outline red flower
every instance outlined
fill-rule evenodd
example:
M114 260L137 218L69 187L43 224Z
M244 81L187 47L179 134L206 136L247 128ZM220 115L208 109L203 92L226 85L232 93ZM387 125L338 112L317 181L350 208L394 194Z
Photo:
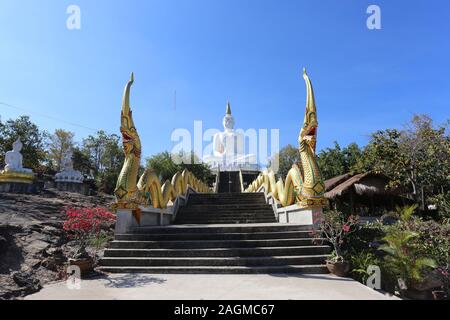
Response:
M348 233L350 230L350 226L348 225L344 225L343 227L343 231L346 233Z

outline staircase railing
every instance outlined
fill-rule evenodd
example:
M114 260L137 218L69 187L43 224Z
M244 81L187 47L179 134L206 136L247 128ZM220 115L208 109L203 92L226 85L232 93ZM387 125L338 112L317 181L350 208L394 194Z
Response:
M239 169L239 173L240 187L240 191L241 193L244 192L243 176L242 171L243 170Z
M220 167L218 167L217 170L216 175L216 179L214 189L214 193L218 193L219 189L220 179Z

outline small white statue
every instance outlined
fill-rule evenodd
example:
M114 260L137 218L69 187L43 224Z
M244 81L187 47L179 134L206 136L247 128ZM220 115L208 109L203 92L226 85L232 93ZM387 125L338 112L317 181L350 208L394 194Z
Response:
M63 170L64 171L68 171L73 170L73 162L72 158L73 156L73 152L72 150L68 150L61 162L61 167Z
M73 158L73 152L70 148L62 159L61 164L62 171L56 174L55 177L55 181L58 182L83 183L84 177L82 173L76 170L74 170L72 156Z
M19 138L13 144L13 150L11 151L6 152L5 157L5 165L6 163L5 170L3 170L7 173L12 172L29 173L32 173L32 170L27 168L23 168L23 157L21 153L20 152L22 149L23 145Z

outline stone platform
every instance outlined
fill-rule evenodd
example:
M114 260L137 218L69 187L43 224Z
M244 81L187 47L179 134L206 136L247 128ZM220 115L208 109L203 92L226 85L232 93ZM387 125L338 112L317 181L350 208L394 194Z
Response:
M40 185L36 183L32 183L8 182L0 182L0 192L7 193L15 193L30 194L34 194L38 193L40 189Z
M89 195L89 187L88 185L83 183L63 182L56 182L56 188L60 191L72 192L77 193L84 195Z

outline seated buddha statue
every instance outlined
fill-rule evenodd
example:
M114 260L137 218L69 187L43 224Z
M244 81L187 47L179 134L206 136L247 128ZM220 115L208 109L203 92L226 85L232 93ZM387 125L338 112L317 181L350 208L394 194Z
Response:
M6 152L5 157L5 172L13 172L28 173L32 173L32 170L23 167L23 157L21 153L20 152L22 149L23 145L19 138L13 144L13 150Z
M256 164L256 157L253 155L245 155L245 137L243 133L234 131L235 120L231 113L231 107L229 102L227 105L226 114L223 119L222 123L224 128L223 132L216 133L213 138L213 155L206 156L204 159L213 169L218 168L223 171L229 170L231 171L238 170L241 168L251 166Z
M4 170L0 172L0 181L7 182L15 182L32 183L34 177L33 170L23 167L23 157L21 152L23 145L19 138L13 144L13 150L6 152L5 157L5 166Z

